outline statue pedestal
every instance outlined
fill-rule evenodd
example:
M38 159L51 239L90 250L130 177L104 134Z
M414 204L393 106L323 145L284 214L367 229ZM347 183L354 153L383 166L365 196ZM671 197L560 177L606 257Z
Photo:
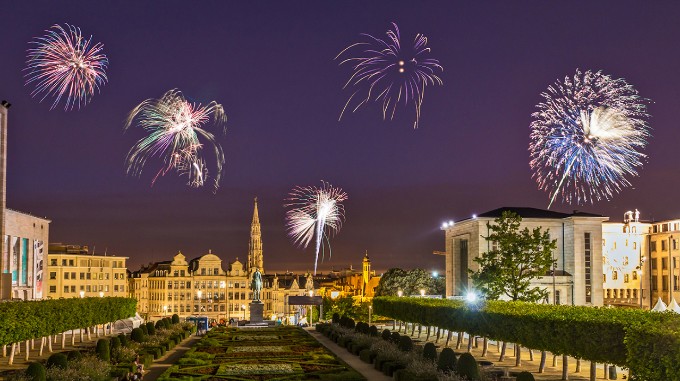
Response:
M249 304L250 308L250 322L251 324L256 323L262 323L263 321L263 316L264 304L261 302L252 302Z

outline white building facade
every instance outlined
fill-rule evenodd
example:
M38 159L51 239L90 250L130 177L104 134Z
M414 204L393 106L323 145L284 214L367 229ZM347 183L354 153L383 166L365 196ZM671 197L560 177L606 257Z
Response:
M512 211L523 218L519 229L540 227L548 231L551 238L557 241L553 256L556 262L555 271L531 282L535 285L546 289L550 295L546 302L560 304L601 306L603 302L603 284L601 280L602 258L602 224L609 219L601 215L579 212L568 214L532 208L514 207L503 207L441 227L445 232L445 244L446 296L461 296L472 289L472 281L467 270L478 271L478 264L473 260L491 249L493 243L483 238L489 234L487 223L491 224L506 211Z

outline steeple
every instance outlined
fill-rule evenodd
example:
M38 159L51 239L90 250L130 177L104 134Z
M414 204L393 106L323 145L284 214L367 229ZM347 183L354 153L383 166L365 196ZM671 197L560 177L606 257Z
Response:
M257 197L254 198L254 209L252 221L247 265L247 273L252 274L258 268L264 275L263 258L263 252L261 234L261 228L259 220Z

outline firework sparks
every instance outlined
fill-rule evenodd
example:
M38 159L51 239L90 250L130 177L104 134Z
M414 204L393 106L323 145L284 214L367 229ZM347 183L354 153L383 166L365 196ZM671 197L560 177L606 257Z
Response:
M127 173L139 177L148 159L158 156L164 164L152 179L152 186L159 177L173 170L189 178L188 185L195 187L202 187L209 176L205 160L202 156L204 144L199 141L204 138L206 144L212 148L216 160L214 181L215 191L219 187L224 161L224 154L222 148L216 141L214 135L202 127L211 120L217 128L226 125L226 117L223 107L214 101L205 106L187 101L179 90L167 91L161 98L146 100L133 109L129 115L125 128L127 130L135 123L149 134L138 141L127 154Z
M387 39L380 39L368 34L362 34L368 41L353 44L344 49L335 59L342 57L347 53L352 55L340 61L340 65L347 64L352 66L352 74L345 84L343 88L356 88L347 101L340 115L339 121L348 107L354 112L371 100L382 102L383 119L394 118L397 105L402 100L405 106L411 103L415 108L415 114L414 128L418 127L425 90L428 85L443 84L442 80L436 73L444 70L437 59L429 58L430 50L427 46L427 38L421 34L417 34L412 45L402 46L399 30L396 24L392 23L393 29L387 31Z
M627 177L637 175L637 168L641 167L646 155L640 151L646 146L650 128L647 121L646 99L640 97L635 89L623 79L615 79L600 72L587 71L583 73L577 70L573 78L566 77L564 81L553 84L541 95L545 100L537 105L538 111L532 113L530 153L531 159L530 164L539 188L551 193L549 207L560 193L564 202L578 204L608 199L630 184Z
M45 36L36 38L32 43L36 46L28 50L26 71L28 71L26 85L35 83L35 88L30 95L34 97L42 94L41 102L49 96L56 97L50 109L54 109L63 97L65 101L64 110L73 109L77 103L78 108L89 103L95 91L99 92L101 86L107 82L105 71L108 65L108 59L102 52L104 46L100 43L93 43L92 36L85 38L79 28L66 24L66 28L59 25L52 26Z
M291 207L286 214L286 224L289 235L294 243L302 248L306 248L312 240L316 237L314 274L316 275L319 251L323 249L324 238L328 244L330 235L336 234L340 229L345 218L343 202L349 197L341 188L336 188L327 183L322 181L322 187L295 187L289 195L287 207Z

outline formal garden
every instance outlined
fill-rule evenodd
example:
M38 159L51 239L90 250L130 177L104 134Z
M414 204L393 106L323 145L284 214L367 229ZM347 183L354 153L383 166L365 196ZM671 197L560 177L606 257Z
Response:
M364 380L366 379L335 356L301 328L280 326L268 328L233 328L219 327L210 331L174 365L158 378L163 381L180 380L267 380L273 381L296 380L329 380L345 381Z

